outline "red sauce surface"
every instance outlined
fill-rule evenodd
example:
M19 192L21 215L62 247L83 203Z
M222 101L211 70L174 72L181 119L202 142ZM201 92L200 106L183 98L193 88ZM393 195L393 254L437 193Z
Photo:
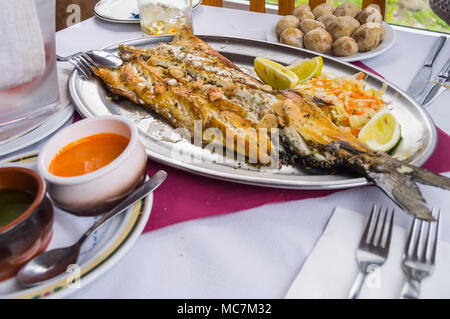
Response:
M54 175L62 177L70 177L83 175L99 169L109 164L123 152L129 143L129 139L121 135L114 133L100 133L83 138L67 145L59 151L52 161L49 167L49 171Z

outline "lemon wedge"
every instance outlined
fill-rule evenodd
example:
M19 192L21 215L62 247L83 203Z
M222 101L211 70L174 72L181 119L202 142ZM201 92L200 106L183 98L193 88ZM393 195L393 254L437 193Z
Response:
M362 142L366 144L369 148L375 151L380 151L387 152L392 149L397 145L401 138L401 130L400 126L395 118L391 113L387 112L380 112L373 117L361 130L358 135L358 139Z
M300 82L303 81L308 80L321 74L323 66L323 60L321 56L318 56L311 59L304 60L289 66L287 68L296 74Z
M295 87L298 82L298 78L296 74L277 62L272 61L266 58L261 57L257 57L254 61L254 68L257 74L263 82L270 85L276 89L286 89Z

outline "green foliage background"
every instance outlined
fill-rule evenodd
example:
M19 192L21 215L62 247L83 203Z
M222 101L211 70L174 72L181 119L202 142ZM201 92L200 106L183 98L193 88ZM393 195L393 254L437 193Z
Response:
M435 31L450 33L450 27L431 10L428 5L425 10L415 12L400 9L398 5L399 0L388 0L387 21L388 23ZM327 2L335 6L337 6L345 2L352 2L361 6L362 0L328 0ZM308 3L308 0L296 0L296 5L303 3ZM266 0L266 3L277 4L279 0Z

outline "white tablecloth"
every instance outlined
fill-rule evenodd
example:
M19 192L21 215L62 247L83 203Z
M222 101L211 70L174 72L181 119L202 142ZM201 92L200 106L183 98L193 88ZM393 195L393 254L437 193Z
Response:
M337 193L323 198L267 205L246 211L181 223L143 234L125 257L99 279L75 292L71 297L78 298L282 298L316 243L336 205L366 214L370 211L369 203L393 205L376 187L366 187ZM393 48L381 56L363 62L404 90L412 78L423 62L436 36L397 31L397 40ZM194 28L196 33L239 36L264 40L267 28L277 22L278 16L202 6L194 12ZM107 23L96 17L57 33L57 54L67 55L140 36L139 25L128 25ZM443 209L442 239L450 243L449 193L430 187L421 187L428 202ZM438 126L450 134L450 94L446 91L429 106L428 110ZM439 71L450 54L450 40L446 44L436 62L435 71ZM397 223L405 228L410 218L402 214L398 214Z

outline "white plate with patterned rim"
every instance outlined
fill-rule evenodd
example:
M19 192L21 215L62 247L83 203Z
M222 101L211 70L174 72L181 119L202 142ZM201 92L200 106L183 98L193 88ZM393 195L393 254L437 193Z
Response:
M138 11L137 1L123 0L102 0L95 5L94 12L97 17L101 19L109 22L131 24L135 24L140 23ZM200 6L202 0L192 0L192 10L194 10Z
M387 23L383 22L382 24L385 30L386 30L386 34L384 39L377 48L367 52L359 52L352 56L344 57L337 57L332 54L328 55L343 62L353 62L357 61L366 60L377 56L382 54L388 50L394 45L395 41L395 30ZM267 30L266 35L266 40L270 42L276 43L280 43L276 33L276 23ZM305 49L300 49L310 52L314 53L314 51L310 51Z
M92 234L83 245L79 259L76 266L71 268L65 273L48 282L32 288L25 289L20 287L14 277L0 283L0 298L60 298L82 289L93 281L98 278L120 260L132 246L142 232L149 218L153 202L153 195L150 194L123 213L116 216L101 228ZM77 217L54 207L54 214L53 237L48 249L70 245L96 221L99 217ZM0 162L0 166L8 166L13 165L36 169L36 161L39 154L35 152L16 156Z

